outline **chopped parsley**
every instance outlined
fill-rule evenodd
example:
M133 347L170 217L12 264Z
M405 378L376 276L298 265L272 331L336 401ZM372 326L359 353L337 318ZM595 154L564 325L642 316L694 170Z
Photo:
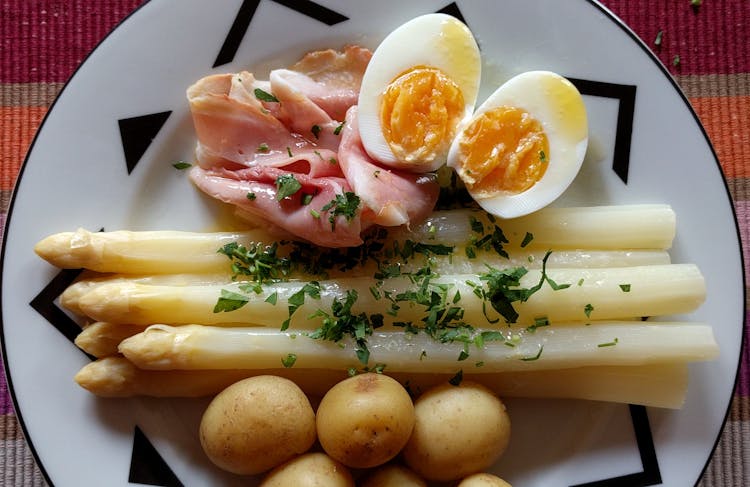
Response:
M298 308L304 305L306 296L319 300L321 289L320 284L316 281L311 281L308 283L304 284L301 289L290 296L287 301L288 303L288 318L284 320L281 326L281 331L285 331L290 325L292 315L296 312Z
M631 285L629 284L620 284L619 286L622 291L625 292L630 292L631 288Z
M260 284L270 282L274 282L288 278L292 268L292 263L289 258L278 256L278 244L266 245L259 243L253 243L245 246L236 242L232 242L220 248L217 252L227 256L231 261L231 268L234 278L241 275L250 277L252 281Z
M337 194L335 198L321 208L321 212L329 212L329 217L328 219L331 224L331 231L335 230L336 218L338 216L344 216L347 221L351 221L355 216L360 204L360 199L354 192L346 192L343 194Z
M293 154L290 147L287 146L286 149L289 157L293 157Z
M543 163L547 162L547 160L545 151L541 150L539 152L539 161Z
M584 312L587 317L590 317L592 312L594 309L593 305L589 303L590 304L586 304L584 308Z
M533 241L533 234L526 232L526 233L520 245L521 248L525 248L530 243Z
M291 368L296 363L297 357L295 354L289 353L287 356L281 359L281 362L284 368Z
M614 340L610 342L602 343L598 344L597 346L600 348L609 347L617 345L619 341L618 338L614 338Z
M342 122L333 130L334 135L339 135L341 132L344 126L344 122Z
M356 290L347 290L344 300L334 299L329 313L319 308L311 317L323 317L322 325L310 334L309 338L339 342L347 335L355 341L356 347L355 352L359 361L364 365L368 364L370 352L367 346L367 337L372 335L374 329L383 326L383 315L379 314L368 315L364 312L356 314L352 312L352 308L358 297Z
M663 30L660 29L657 34L654 41L654 46L658 48L661 47L662 43L663 35Z
M214 313L229 312L239 309L249 302L249 298L247 296L224 289L222 289L221 294L213 310Z
M253 192L248 192L246 195L246 197L247 199L252 201L256 199L256 194Z
M675 67L679 67L681 63L681 59L679 55L675 55L673 59L672 64Z
M275 291L267 297L264 301L273 305L277 304L278 297L278 293L279 292Z
M301 203L304 206L309 205L312 200L313 196L312 194L305 194L302 196Z
M538 351L536 355L531 357L523 357L519 360L526 361L534 361L538 360L541 356L543 351L543 345L540 345Z
M321 128L319 125L315 124L311 127L311 132L314 136L317 140L318 139L322 129Z
M172 165L175 169L180 170L184 170L189 168L193 165L189 163L184 161L178 161L172 164Z
M265 91L260 88L254 88L254 94L257 99L261 101L268 102L273 102L277 103L280 101L273 95Z
M256 150L257 152L262 153L268 153L270 150L269 145L265 143L261 143Z
M294 175L290 173L287 173L277 177L275 183L277 190L276 200L279 201L294 194L299 191L302 187L301 183L296 179Z
M458 386L462 383L463 379L463 370L459 370L448 382L452 385L454 386Z

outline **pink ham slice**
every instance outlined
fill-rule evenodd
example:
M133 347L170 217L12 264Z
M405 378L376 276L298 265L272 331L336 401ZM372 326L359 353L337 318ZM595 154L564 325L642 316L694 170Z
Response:
M435 174L421 174L407 173L381 167L367 155L363 147L358 127L357 106L352 106L347 113L338 154L341 168L348 182L365 205L374 212L374 223L384 226L397 226L421 221L429 215L438 199L440 189Z
M284 76L288 82L304 93L314 103L322 109L334 120L344 120L345 113L349 108L357 103L362 77L372 55L371 50L358 46L348 46L341 52L331 49L312 52L307 54L288 71Z
M336 216L333 224L329 219L330 211L324 211L323 207L339 195L352 191L345 179L334 177L312 177L306 174L294 173L295 178L301 183L302 187L298 192L279 201L277 199L276 179L289 171L272 167L258 166L237 171L232 171L224 169L208 170L195 166L190 172L191 179L202 191L214 198L237 207L244 212L257 217L292 234L315 244L327 247L349 247L363 244L360 235L363 228L359 210L353 218L349 219L343 216ZM314 195L306 205L303 199L304 195Z
M198 140L196 155L199 164L189 174L197 187L212 197L237 207L239 215L249 215L282 229L299 238L327 247L348 247L362 244L360 232L372 224L395 226L423 220L434 207L439 191L434 176L402 173L378 166L364 151L358 131L356 105L362 76L371 55L368 49L352 46L341 52L330 50L310 53L291 68L271 71L268 81L256 80L250 72L208 76L195 83L187 92ZM324 207L337 198L351 192L359 196L361 203L354 215L337 215L332 223L328 220L333 210L323 211ZM298 193L278 201L276 183L278 176L291 173L303 187ZM257 89L274 96L275 100L259 98ZM303 200L304 195L313 195L310 201Z

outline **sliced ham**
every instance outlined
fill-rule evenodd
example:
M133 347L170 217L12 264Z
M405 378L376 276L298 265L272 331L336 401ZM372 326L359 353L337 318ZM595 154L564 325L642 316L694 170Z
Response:
M326 205L335 199L337 195L352 191L345 179L334 177L311 177L304 174L294 174L302 187L298 192L281 200L277 200L278 191L275 184L278 177L289 172L277 168L262 166L258 166L237 171L230 171L225 169L209 170L196 166L190 172L191 179L202 191L214 198L237 207L244 212L259 218L292 234L315 244L327 247L348 247L363 244L360 235L362 228L362 222L359 211L351 218L336 216L333 223L329 220L332 212L323 210ZM304 201L304 195L312 195L309 202Z
M439 195L439 185L434 174L417 174L398 171L380 166L368 156L363 147L358 127L357 106L349 108L346 117L346 122L343 128L338 155L341 168L348 182L365 205L374 212L374 223L384 226L396 226L419 222L428 216L433 209Z
M345 113L349 108L357 103L362 77L372 55L371 50L358 46L346 46L342 53L331 49L308 53L298 62L290 68L290 72L285 75L287 82L295 86L316 104L322 108L333 120L344 120Z
M360 232L373 223L386 226L407 225L424 219L434 207L439 191L435 176L404 173L379 166L365 153L359 136L356 105L362 76L372 53L361 47L348 47L342 53L331 50L310 53L289 69L272 70L267 81L258 80L249 72L208 76L195 83L187 92L198 140L196 155L199 164L189 174L197 187L212 197L236 207L239 214L261 220L299 238L325 247L348 247L362 244ZM279 200L276 184L278 177L291 174L303 186L298 192ZM340 213L330 204L349 194L357 194L359 206Z

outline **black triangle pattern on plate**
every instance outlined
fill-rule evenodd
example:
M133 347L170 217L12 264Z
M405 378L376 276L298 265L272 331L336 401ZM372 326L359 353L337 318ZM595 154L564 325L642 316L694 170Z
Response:
M172 112L170 111L156 113L118 120L119 127L121 138L128 174L131 174L133 170L156 136Z
M132 483L150 485L162 487L183 487L183 485L174 473L138 426L135 426L134 430L132 454L128 482Z
M459 8L455 1L437 11L435 13L441 13L453 16L462 22L468 25L465 20L462 13Z
M572 487L647 487L661 484L662 481L646 407L631 404L629 407L637 444L643 468L642 472L576 485Z
M260 3L260 0L244 0L236 16L212 67L215 68L232 62ZM276 3L331 26L347 20L348 17L309 0L271 0Z
M630 150L631 145L636 93L636 86L573 78L567 78L574 84L581 94L615 99L619 101L612 169L626 185L628 180Z
M81 330L80 326L56 305L55 301L62 293L81 273L83 269L64 269L55 276L31 301L30 306L42 316L72 343Z

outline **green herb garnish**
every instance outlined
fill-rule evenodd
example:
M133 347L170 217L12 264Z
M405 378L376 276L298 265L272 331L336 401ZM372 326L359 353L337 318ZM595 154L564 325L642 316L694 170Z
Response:
M333 130L334 135L339 135L341 132L344 126L344 122L342 122Z
M301 183L296 179L294 175L289 172L278 177L275 182L277 190L277 194L276 198L278 202L294 194L299 191L302 187Z
M521 248L523 248L533 241L533 234L526 232L526 233L521 243Z
M631 285L629 284L620 284L619 286L623 292L630 292L631 288Z
M295 354L289 353L287 356L281 359L281 362L284 368L291 368L295 363L297 359L297 357Z
M247 296L224 289L222 289L220 296L213 310L214 313L229 312L239 309L249 302L249 298Z
M257 99L261 101L268 102L274 102L278 103L280 101L273 95L265 91L260 88L254 88L254 94Z
M311 132L317 140L319 137L319 135L322 129L321 128L319 125L316 124L311 127Z
M463 372L464 371L460 370L448 381L451 385L455 386L459 386L461 383L463 379Z
M321 212L329 212L329 221L331 224L331 231L335 230L336 218L338 216L344 216L347 221L351 221L356 216L356 212L360 204L360 199L354 192L346 192L343 194L337 194L335 198L321 208Z
M193 165L184 161L178 161L172 164L172 166L176 169L180 170L184 170L189 168Z
M534 361L538 360L541 356L543 351L543 345L540 345L538 351L536 355L532 357L524 357L519 360L526 361Z
M613 341L604 343L601 343L597 345L600 348L609 347L617 345L619 341L616 337Z
M589 303L590 304L586 304L584 308L584 312L587 317L590 317L591 314L594 309L593 305Z

